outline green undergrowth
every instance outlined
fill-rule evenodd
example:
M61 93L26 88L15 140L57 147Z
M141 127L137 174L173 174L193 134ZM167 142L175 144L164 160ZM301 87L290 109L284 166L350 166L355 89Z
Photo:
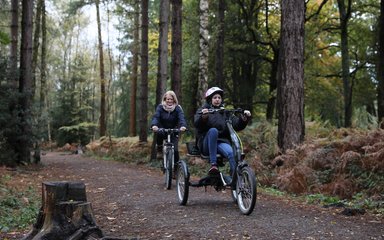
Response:
M11 230L25 229L29 227L35 221L40 205L40 199L36 192L30 187L26 189L17 189L8 183L12 182L12 177L9 175L4 175L0 177L0 232L7 232Z

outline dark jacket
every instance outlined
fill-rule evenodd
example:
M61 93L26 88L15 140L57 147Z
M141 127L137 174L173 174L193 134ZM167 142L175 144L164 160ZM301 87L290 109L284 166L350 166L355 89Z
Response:
M194 116L194 124L196 128L197 132L196 141L197 139L197 146L202 149L203 140L206 134L210 128L216 128L219 133L219 140L230 143L230 133L228 128L226 124L226 117L224 112L218 112L208 113L208 118L203 120L201 112L203 108L208 108L206 109L214 108L210 104L206 103L201 107L199 108ZM232 124L235 131L240 131L244 129L248 122L248 118L245 122L242 118L236 116L232 116Z
M187 127L186 121L184 115L184 113L182 109L179 104L176 106L174 111L170 112L165 111L162 104L159 104L156 109L155 113L152 119L151 126L157 126L160 128L174 128Z

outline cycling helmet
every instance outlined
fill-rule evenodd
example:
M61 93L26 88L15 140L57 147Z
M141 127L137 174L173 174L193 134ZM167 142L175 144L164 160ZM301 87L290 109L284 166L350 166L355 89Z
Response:
M223 98L223 94L224 92L221 88L217 87L212 87L208 89L205 94L205 98L207 99L211 98L214 94L220 94Z

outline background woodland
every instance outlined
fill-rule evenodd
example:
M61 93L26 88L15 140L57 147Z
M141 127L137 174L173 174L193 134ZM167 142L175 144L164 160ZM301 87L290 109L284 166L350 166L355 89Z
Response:
M42 145L53 142L60 146L69 143L85 145L104 136L124 137L138 135L141 142L148 140L148 123L165 90L175 90L189 122L198 105L202 103L202 95L208 86L219 86L225 89L225 106L251 109L254 123L266 121L277 127L277 143L282 153L305 140L305 125L316 122L331 128L357 128L369 130L379 128L384 114L384 72L383 1L363 0L310 0L306 1L240 0L197 1L193 0L109 1L1 0L0 20L0 108L0 148L2 164L12 165L30 161L30 153L33 149L37 155Z

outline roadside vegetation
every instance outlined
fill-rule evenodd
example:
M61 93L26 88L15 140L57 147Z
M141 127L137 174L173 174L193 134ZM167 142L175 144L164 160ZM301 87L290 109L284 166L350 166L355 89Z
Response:
M3 167L0 176L0 232L6 232L18 230L22 230L28 228L35 222L38 211L41 204L41 197L38 192L35 192L31 186L24 182L19 182L12 176L14 172L5 171Z

